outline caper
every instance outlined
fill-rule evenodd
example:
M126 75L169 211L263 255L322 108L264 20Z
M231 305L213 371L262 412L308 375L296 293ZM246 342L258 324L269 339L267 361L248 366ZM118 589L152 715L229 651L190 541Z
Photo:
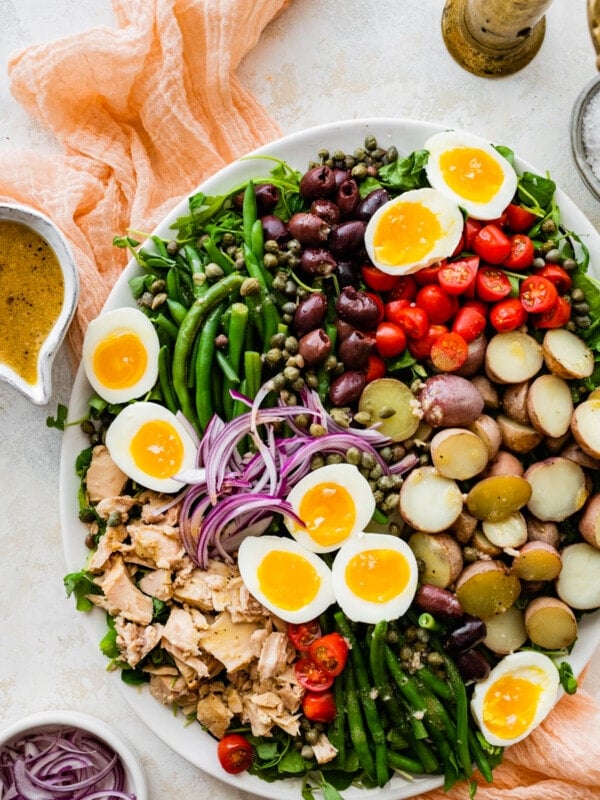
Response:
M346 461L350 464L357 466L360 464L361 456L360 450L355 447L350 447L346 452Z
M543 268L546 264L546 260L542 257L540 256L536 256L533 261L531 266L535 269L539 269Z
M169 255L173 255L177 254L179 250L179 246L178 242L174 240L170 240L166 245L166 250Z
M585 294L581 288L574 288L571 293L571 299L573 303L581 302L585 300Z
M370 152L377 148L377 141L375 135L370 134L365 137L364 145L365 149Z
M268 270L272 270L276 268L279 264L279 258L275 253L271 252L266 252L263 258L264 265Z
M367 166L363 161L354 166L351 172L352 177L358 180L362 180L367 177Z
M322 454L316 454L311 458L310 465L310 469L315 470L325 465L325 460Z
M542 221L541 225L541 229L544 233L549 234L555 233L557 229L556 224L553 219L547 218Z
M224 272L221 266L213 262L207 264L205 269L206 279L214 281L220 280L224 276ZM245 265L245 261L242 266L238 268L237 263L236 264L236 269L240 269L244 269Z
M551 249L546 253L546 261L550 263L557 264L561 263L563 259L562 258L562 254L558 248L555 247Z
M568 257L563 260L562 264L562 268L568 271L573 271L577 268L577 264L576 260L570 257Z

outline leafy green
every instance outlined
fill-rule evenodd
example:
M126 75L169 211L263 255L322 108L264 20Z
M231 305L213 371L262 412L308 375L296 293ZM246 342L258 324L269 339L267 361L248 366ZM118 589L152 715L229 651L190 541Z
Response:
M101 590L93 580L93 576L88 572L82 569L82 571L67 574L63 579L63 583L68 597L75 594L76 602L76 607L78 611L90 611L95 605L89 600L88 595L93 594L100 594Z
M66 423L68 410L64 404L59 404L57 408L56 416L54 417L51 416L47 417L46 422L47 427L53 427L58 429L64 431Z
M578 683L573 673L571 665L567 662L561 662L558 667L561 685L567 694L575 694L578 688Z
M418 150L405 157L397 159L379 168L378 173L379 180L382 186L398 191L405 191L420 188L428 185L426 177L425 168L429 155L428 150Z
M544 212L552 205L556 189L556 185L554 181L548 177L540 176L526 170L519 178L518 182L517 191L518 198L524 205L535 213L539 214Z

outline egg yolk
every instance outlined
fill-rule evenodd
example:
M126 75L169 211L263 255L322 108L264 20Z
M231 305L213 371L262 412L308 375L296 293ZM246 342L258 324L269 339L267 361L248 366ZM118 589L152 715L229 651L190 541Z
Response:
M298 508L298 513L306 527L306 531L317 544L323 546L330 546L341 544L350 534L355 524L356 518L356 511L355 504L349 492L341 485L331 482L322 482L308 489L304 494Z
M93 368L95 374L104 387L112 389L128 388L135 385L142 377L147 367L147 352L139 336L129 331L116 331L104 338L95 350L93 358Z
M318 593L321 585L321 579L315 567L306 559L300 555L286 551L275 550L266 554L257 567L257 575L260 589L269 602L282 609L290 611L296 611L304 607L314 600Z
M184 447L180 437L177 432L170 423L162 420L153 420L142 424L131 438L130 445L130 452L136 466L146 474L155 478L170 478L179 471L183 463Z
M510 740L523 734L530 726L534 720L542 690L542 685L522 677L507 675L496 680L486 694L483 709L483 719L486 726L493 734L502 739ZM540 670L536 670L542 679L544 674Z
M403 266L424 260L434 247L436 243L443 235L442 227L438 218L432 210L420 203L405 203L400 202L392 204L387 212L382 215L374 234L373 243L375 257L380 263L390 266Z
M407 587L410 576L410 568L408 563L401 553L391 549L372 549L362 551L354 556L349 560L345 570L345 577L347 585L356 596L363 600L374 603L385 603L399 595Z
M441 173L448 187L458 195L468 200L484 203L495 197L504 180L504 174L502 168L494 158L484 151L476 148L463 147L445 151L440 155L439 162Z

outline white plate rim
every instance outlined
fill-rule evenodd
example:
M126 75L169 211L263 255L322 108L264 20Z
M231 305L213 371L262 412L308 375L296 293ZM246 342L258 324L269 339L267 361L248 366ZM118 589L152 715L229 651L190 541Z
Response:
M227 191L242 181L267 174L271 167L270 162L256 156L275 156L302 170L306 169L309 159L316 159L320 147L352 151L362 144L366 135L373 134L382 148L394 144L402 156L420 148L428 137L451 126L405 118L374 118L366 117L324 124L290 134L259 148L223 168L190 192L190 196L201 190L208 195ZM133 710L155 735L181 757L207 774L250 794L275 800L301 800L301 780L296 777L270 783L250 774L228 775L220 766L216 757L214 741L199 725L186 727L184 715L174 715L171 708L162 705L150 695L147 687L131 687L121 681L118 672L108 673L109 680L113 680ZM59 508L63 548L68 572L83 569L88 553L84 543L86 528L77 518L77 490L80 482L74 471L75 457L89 444L77 425L65 428L61 450L59 478ZM384 788L366 789L353 786L343 791L344 800L403 800L442 786L443 776L420 777L410 781L396 774ZM590 263L600 263L600 235L574 201L558 187L555 196L561 211L561 218L568 227L581 236L590 252ZM600 611L585 616L580 624L578 640L568 660L577 676L581 673L597 646ZM133 258L115 284L102 311L125 305L134 305L127 282L139 270ZM87 399L92 391L80 365L75 377L69 405L69 420L79 419L85 412ZM106 631L103 611L95 610L88 613L78 613L92 642L96 647ZM188 214L187 196L174 207L151 233L165 238L173 234L169 227L178 217ZM520 159L516 153L515 160L519 171L527 170L543 175L552 168L533 165ZM510 142L497 141L492 143L510 146Z

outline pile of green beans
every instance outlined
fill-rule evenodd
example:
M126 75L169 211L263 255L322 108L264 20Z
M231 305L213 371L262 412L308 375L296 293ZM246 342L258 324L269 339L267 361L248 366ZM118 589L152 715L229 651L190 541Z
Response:
M424 663L413 670L405 669L398 655L397 630L392 637L386 620L370 626L353 624L340 610L333 614L333 626L350 644L349 660L334 686L338 714L327 735L338 750L336 762L342 768L350 748L354 751L366 780L371 785L384 786L394 771L418 775L443 774L446 790L458 781L470 779L475 765L487 782L492 782L492 771L502 753L485 751L469 713L466 687L453 661L433 639L433 646L440 653L444 677L438 675Z

